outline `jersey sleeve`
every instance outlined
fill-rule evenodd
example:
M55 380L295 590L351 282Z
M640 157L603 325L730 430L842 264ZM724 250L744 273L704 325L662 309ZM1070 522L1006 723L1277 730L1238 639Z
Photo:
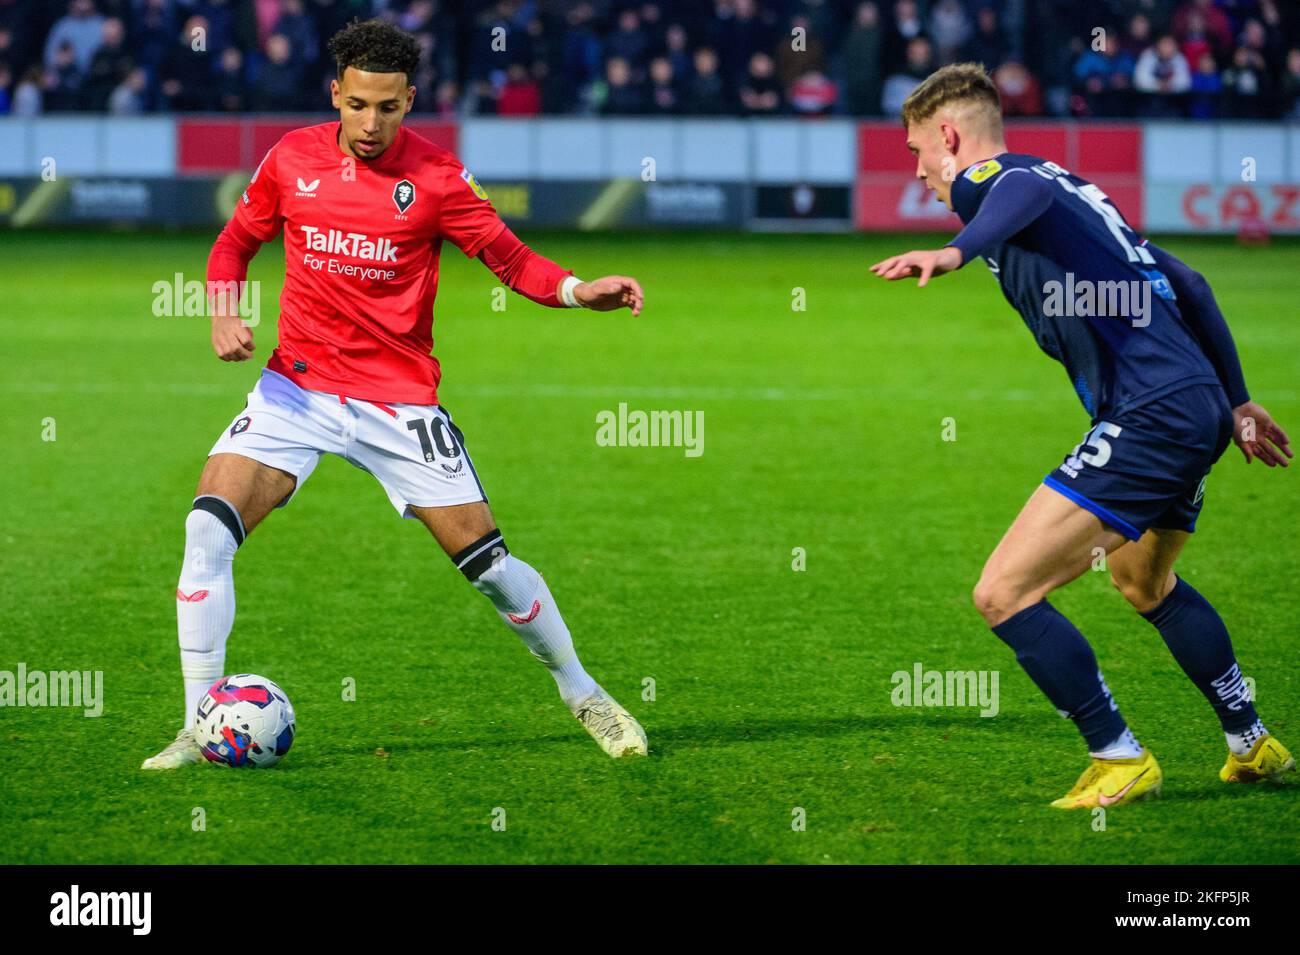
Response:
M506 228L483 189L468 170L458 162L449 162L443 175L442 200L439 209L438 233L461 249L467 257L475 257Z
M1014 167L1009 167L997 159L992 159L969 167L960 174L953 183L951 194L953 209L964 223L969 223L980 209L984 200L994 185Z
M282 143L278 143L268 151L255 171L246 189L237 203L234 217L252 235L263 242L270 241L280 232L283 222L280 206L280 189L277 165L277 157Z
M1029 226L1048 210L1053 200L1053 188L1047 181L1036 175L1026 174L1011 187L1005 187L994 196L986 193L978 211L948 245L962 251L963 264L983 255ZM1000 175L1018 171L1014 169Z

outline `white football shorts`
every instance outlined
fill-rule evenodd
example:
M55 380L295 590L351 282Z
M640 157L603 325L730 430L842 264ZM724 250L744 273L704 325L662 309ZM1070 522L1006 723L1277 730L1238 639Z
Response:
M375 476L402 517L413 518L410 506L429 507L449 506L487 500L464 445L463 436L445 409L438 405L384 404L301 388L286 377L264 368L260 380L248 396L246 407L222 434L208 454L236 453L295 476L295 490L278 506L284 506L296 494L325 453L335 454Z

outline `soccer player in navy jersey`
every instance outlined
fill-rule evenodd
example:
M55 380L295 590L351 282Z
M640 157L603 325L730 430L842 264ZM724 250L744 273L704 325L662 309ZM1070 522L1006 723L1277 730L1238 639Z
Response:
M192 723L209 687L225 673L226 646L236 612L232 566L237 549L266 516L297 494L325 452L338 455L377 479L400 516L421 521L459 569L553 676L563 702L608 756L647 755L647 739L642 726L585 671L549 587L537 571L509 551L493 516L461 432L437 397L441 368L431 353L433 312L443 241L478 259L511 289L544 306L641 311L644 294L634 278L612 275L586 283L524 245L497 215L483 189L454 155L400 125L413 104L420 47L414 38L390 24L375 20L350 24L330 41L338 72L331 86L338 120L289 132L266 154L207 262L214 352L223 361L247 361L255 351L252 330L240 317L237 297L251 259L264 243L283 233L286 264L277 345L246 403L210 450L186 523L185 557L176 593L185 721L175 739L142 767L171 770L213 757L197 745Z
M1286 433L1248 394L1231 334L1204 277L1136 233L1099 188L1044 158L1007 152L997 89L978 64L954 64L935 72L910 95L902 110L910 150L917 158L917 175L965 225L943 249L913 251L878 262L870 270L889 281L918 276L918 287L981 256L1042 350L1062 364L1093 424L1081 443L1046 476L990 556L972 595L978 611L1060 713L1073 721L1087 742L1092 760L1071 791L1051 804L1061 808L1108 807L1160 793L1161 767L1126 726L1085 637L1045 599L1090 567L1097 547L1107 552L1111 580L1134 608L1158 630L1173 656L1218 714L1230 751L1219 777L1226 782L1257 782L1295 769L1295 761L1257 716L1224 623L1207 599L1174 573L1174 565L1195 526L1209 469L1233 441L1248 460L1284 468L1292 454Z

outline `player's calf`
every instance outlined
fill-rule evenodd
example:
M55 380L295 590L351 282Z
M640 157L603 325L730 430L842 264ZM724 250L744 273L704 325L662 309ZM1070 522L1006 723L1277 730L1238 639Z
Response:
M594 681L579 661L569 631L542 576L529 565L510 553L499 530L494 529L452 556L453 561L474 587L489 599L505 623L521 638L534 657L550 672L566 705L606 753L614 757L647 753L646 735L638 722Z

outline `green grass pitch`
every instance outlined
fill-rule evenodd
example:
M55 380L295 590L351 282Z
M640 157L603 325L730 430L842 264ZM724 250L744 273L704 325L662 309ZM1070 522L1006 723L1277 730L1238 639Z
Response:
M295 700L300 735L286 761L271 771L139 772L139 763L173 736L181 706L173 599L189 502L208 447L239 410L271 348L284 259L277 243L253 263L264 285L256 364L221 364L211 353L205 319L154 317L152 283L202 276L211 235L0 234L0 286L4 286L0 498L0 669L103 670L105 709L98 719L67 708L0 709L0 863L268 862L911 863L1295 863L1299 787L1225 787L1216 778L1226 750L1214 716L1150 627L1130 611L1102 573L1090 573L1053 599L1089 636L1125 715L1167 772L1163 799L1110 811L1100 832L1089 814L1049 808L1086 765L1081 742L983 625L968 599L984 558L1044 474L1076 443L1089 424L1059 366L1040 354L981 264L921 289L874 279L866 266L889 253L934 244L934 237L525 234L537 249L586 275L633 273L648 290L644 316L547 311L515 296L494 312L492 275L447 246L435 323L445 402L457 417L511 549L546 573L589 670L647 726L652 758L618 763L604 756L562 707L551 680L415 522L400 521L371 477L328 457L295 501L253 533L235 561L239 608L226 669L273 677ZM1293 748L1300 746L1298 474L1244 465L1233 447L1210 478L1204 515L1180 568L1223 612L1267 724ZM1253 394L1300 437L1300 335L1295 243L1246 250L1228 242L1171 240L1166 244L1209 276L1234 328ZM597 446L596 415L622 402L634 409L703 410L705 451ZM1000 671L1000 712L892 706L892 673L923 668Z

